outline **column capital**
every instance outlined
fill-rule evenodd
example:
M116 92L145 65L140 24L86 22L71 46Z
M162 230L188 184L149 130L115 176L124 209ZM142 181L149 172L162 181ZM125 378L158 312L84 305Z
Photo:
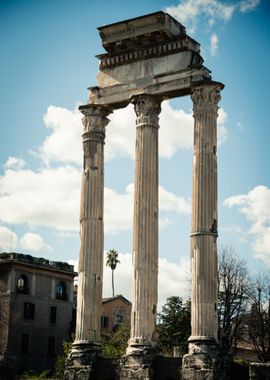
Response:
M131 99L131 103L135 104L134 105L135 112L137 117L136 120L136 124L137 126L141 126L145 124L149 124L154 125L158 128L159 126L158 124L159 118L158 116L161 111L161 103L162 99L160 97L153 95L145 94L141 94L143 95L133 96Z
M192 92L191 96L193 103L193 110L194 114L208 112L213 112L217 113L218 109L218 104L221 98L220 92L224 87L223 83L215 82L209 82L205 83L199 84L192 87Z
M110 107L92 104L88 104L79 107L79 109L84 116L82 119L83 127L83 131L82 135L83 139L83 142L90 141L94 141L104 143L105 135L105 129L110 120L106 117L114 111Z

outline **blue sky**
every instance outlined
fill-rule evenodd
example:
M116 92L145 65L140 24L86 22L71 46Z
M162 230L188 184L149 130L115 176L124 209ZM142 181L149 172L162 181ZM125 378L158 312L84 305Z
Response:
M225 83L220 104L218 161L219 195L219 246L231 245L239 256L247 260L250 273L270 268L270 208L269 145L270 137L268 112L269 108L270 16L270 3L266 0L221 1L215 0L174 0L169 1L151 0L142 2L81 0L0 0L0 35L1 57L0 65L1 95L0 204L0 250L16 251L57 260L77 260L79 252L79 225L80 175L82 158L81 141L81 116L77 110L78 105L87 102L87 87L97 84L98 61L94 55L104 52L96 27L160 10L166 11L185 25L188 34L200 43L206 67L211 70L213 79ZM163 103L160 121L160 227L159 244L160 266L160 303L173 294L186 295L186 275L189 265L189 247L192 147L192 104L187 96ZM135 116L131 106L111 115L107 131L105 158L105 250L113 248L120 252L121 265L117 268L116 291L130 298L134 164ZM109 268L104 269L104 296L110 295Z

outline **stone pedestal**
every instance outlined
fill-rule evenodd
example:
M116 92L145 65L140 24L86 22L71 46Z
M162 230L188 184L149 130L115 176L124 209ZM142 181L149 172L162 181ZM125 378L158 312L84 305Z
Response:
M84 155L82 179L80 219L80 228L81 246L78 272L79 272L77 304L76 336L71 351L68 356L66 363L65 380L72 380L79 379L82 380L89 380L91 377L92 366L95 359L101 352L100 337L100 322L102 295L104 229L103 224L104 180L104 150L105 128L109 121L107 117L109 110L104 107L89 104L79 108L84 115L83 122L83 149Z
M157 352L156 348L153 346L148 346L145 344L138 344L133 346L129 345L129 350L133 350L128 354L121 358L120 369L121 367L120 374L120 380L125 380L129 379L136 380L154 380L154 374L153 365L156 358Z
M182 364L182 380L209 380L218 379L218 373L219 373L217 360L219 352L217 343L215 339L211 339L208 337L194 337L189 339L189 353L184 356Z
M94 374L93 373L93 365L96 359L100 354L101 350L101 345L90 342L82 341L75 341L72 346L72 350L70 351L66 360L66 369L64 375L64 380L90 380L94 377L90 375Z
M151 379L151 363L156 354L156 350L154 338L156 320L158 276L158 128L158 116L160 112L160 98L148 95L141 95L133 99L136 115L137 132L136 137L136 158L134 202L133 257L133 281L131 327L131 334L126 353L122 361L121 379L127 378L138 379Z
M218 103L223 85L214 81L193 87L192 94L194 117L194 149L192 191L192 215L191 238L191 259L192 281L191 312L191 328L192 334L189 340L189 354L184 356L182 380L207 380L214 379L217 353L218 349L217 342L218 323L217 314L217 251L216 242L218 234L217 229L217 159L216 155L217 147L217 119Z

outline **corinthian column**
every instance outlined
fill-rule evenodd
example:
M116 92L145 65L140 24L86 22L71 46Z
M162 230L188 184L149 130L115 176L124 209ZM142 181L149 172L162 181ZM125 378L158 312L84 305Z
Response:
M77 304L76 336L68 360L68 364L73 366L90 365L89 370L90 372L92 360L101 350L100 339L100 313L102 298L103 256L104 234L103 218L104 186L104 150L105 128L109 121L107 117L109 110L103 107L90 104L79 108L84 115L83 120L83 166L81 196L80 221L80 236L81 242L78 272L79 272Z
M141 95L133 99L136 115L136 155L134 203L133 249L133 289L132 300L131 333L127 354L131 353L137 350L154 347L154 334L156 317L157 301L158 254L158 131L159 127L158 120L158 116L161 110L160 103L160 99L154 96L146 95Z
M210 362L209 375L212 380L211 374L213 370L212 366L216 353L218 323L217 318L217 249L216 242L218 234L217 227L217 127L218 105L220 98L220 91L223 87L221 83L211 82L193 88L192 93L194 120L194 148L192 190L192 211L191 244L192 291L191 302L191 336L189 340L189 355L184 358L183 379L193 379L190 373L185 375L185 366L188 362L187 357L194 355L197 370L202 368L206 369Z

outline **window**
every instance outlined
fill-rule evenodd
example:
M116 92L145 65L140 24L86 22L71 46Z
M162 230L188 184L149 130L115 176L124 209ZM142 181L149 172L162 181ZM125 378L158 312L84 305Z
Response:
M118 324L116 325L123 323L124 319L124 316L125 312L122 308L118 308L117 310L116 308L115 317L115 324Z
M115 310L114 317L113 331L117 331L116 330L120 324L122 324L124 321L125 312L124 309L120 308L118 308Z
M65 282L61 281L60 280L57 284L56 289L56 298L58 299L67 300L67 293L66 286Z
M48 354L49 356L53 356L55 353L55 337L53 336L49 336L48 339Z
M21 338L21 353L28 353L29 349L29 334L25 333L22 333Z
M109 323L109 318L106 316L101 316L101 328L107 328Z
M50 311L50 323L56 323L57 313L57 307L53 306L51 306Z
M24 319L33 320L35 315L35 304L27 302L25 302L24 305L24 315L23 317Z
M29 294L29 281L27 276L23 274L22 274L18 277L17 284L17 293L25 294Z

